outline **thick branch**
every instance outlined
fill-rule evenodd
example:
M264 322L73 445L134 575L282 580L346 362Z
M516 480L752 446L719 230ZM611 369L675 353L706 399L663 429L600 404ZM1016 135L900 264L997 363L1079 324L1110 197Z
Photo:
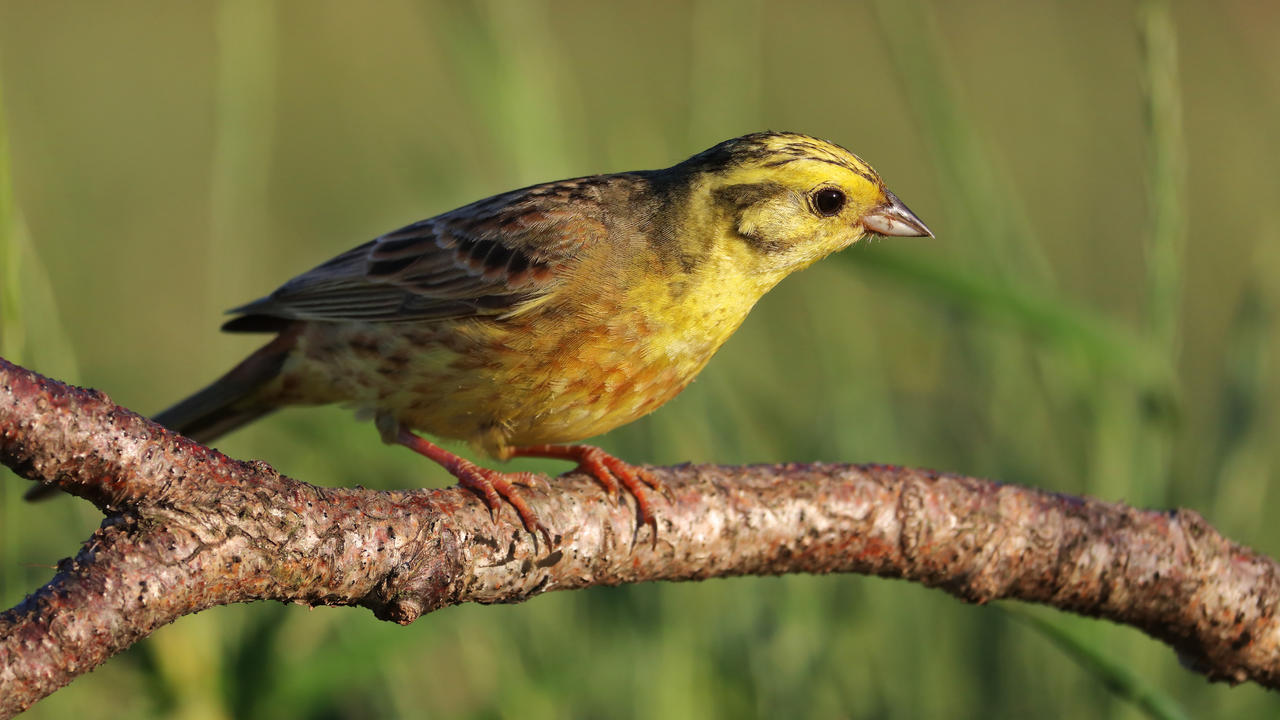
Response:
M437 608L464 602L516 602L545 591L663 579L677 580L748 574L856 572L918 581L975 603L1014 597L1135 626L1168 643L1210 678L1280 687L1280 634L1274 617L1280 586L1275 562L1223 538L1193 511L1156 512L945 474L887 466L810 465L654 468L674 493L669 502L658 501L659 538L638 527L633 506L615 504L588 478L570 475L553 482L549 491L526 491L529 502L559 537L551 548L524 531L508 508L494 524L480 500L463 490L387 492L320 488L280 476L263 463L241 463L165 430L94 392L69 387L0 361L0 461L27 478L59 486L94 503L108 516L103 525L46 586L0 617L0 716L14 714L168 622L205 607L260 599L368 607L379 617L406 624Z

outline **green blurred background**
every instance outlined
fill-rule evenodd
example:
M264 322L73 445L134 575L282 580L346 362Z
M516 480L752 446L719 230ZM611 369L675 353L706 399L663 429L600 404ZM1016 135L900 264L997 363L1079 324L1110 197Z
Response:
M624 458L646 462L875 461L932 467L1152 507L1191 506L1236 540L1280 555L1280 526L1266 520L1276 500L1276 314L1280 291L1279 221L1280 6L1274 3L754 2L633 3L565 2L0 2L0 89L10 157L0 164L0 354L56 377L101 389L126 406L153 413L228 368L262 339L218 334L221 312L374 235L498 191L558 177L669 165L722 139L765 128L798 130L840 142L870 161L938 236L857 246L778 286L692 387L660 412L601 440ZM400 629L359 610L256 605L221 608L183 619L36 706L30 717L346 718L397 717L1264 717L1280 713L1280 699L1257 688L1210 685L1180 667L1173 653L1131 629L1013 604L974 608L911 584L859 577L784 577L554 593L515 607L453 607ZM218 444L315 484L408 487L449 483L440 469L379 442L374 428L337 409L285 411ZM17 500L27 484L8 477L0 485L0 598L7 607L40 584L99 522L89 506L67 499L28 508Z

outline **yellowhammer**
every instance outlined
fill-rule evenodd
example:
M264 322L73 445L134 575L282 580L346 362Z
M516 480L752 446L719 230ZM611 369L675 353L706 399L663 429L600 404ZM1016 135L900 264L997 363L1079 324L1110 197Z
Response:
M601 175L549 183L500 194L383 235L290 280L270 295L236 309L224 331L277 333L277 337L211 385L155 417L158 422L204 443L284 405L343 403L372 416L385 442L402 444L440 463L497 512L503 498L516 508L527 530L549 532L512 485L536 481L530 473L502 473L475 465L411 432L464 440L493 457L536 456L575 460L613 494L622 484L636 499L641 522L656 525L647 489L662 489L655 477L591 446L552 444L579 441L635 420L664 404L684 388L737 327L760 297L784 277L868 235L931 236L930 230L887 189L871 166L839 146L800 134L765 132L728 140L668 169Z

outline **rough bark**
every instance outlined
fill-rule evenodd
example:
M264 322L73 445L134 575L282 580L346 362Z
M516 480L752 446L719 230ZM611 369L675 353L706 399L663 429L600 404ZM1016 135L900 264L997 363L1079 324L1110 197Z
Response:
M266 464L240 462L174 434L113 403L102 393L66 386L0 360L0 461L28 479L54 484L97 505L107 517L74 558L63 561L52 581L0 616L0 716L12 716L170 621L213 605L269 599L316 605L358 605L404 625L437 608L464 602L518 602L542 592L654 580L687 580L729 575L852 572L907 579L944 590L971 603L1011 597L1129 624L1173 646L1190 666L1212 679L1280 687L1280 636L1274 616L1280 591L1276 562L1224 538L1191 510L1153 511L924 470L878 465L679 466L653 469L672 490L671 499L657 501L659 537L638 526L633 504L615 502L585 476L570 475L524 495L557 536L551 545L525 532L509 507L494 522L478 498L459 488L397 492L322 488L281 476Z

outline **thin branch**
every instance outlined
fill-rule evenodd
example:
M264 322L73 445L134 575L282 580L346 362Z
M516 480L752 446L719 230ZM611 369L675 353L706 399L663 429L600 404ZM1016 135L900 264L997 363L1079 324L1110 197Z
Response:
M585 476L570 475L525 495L557 537L551 546L524 531L509 508L494 522L479 499L458 488L399 492L321 488L281 476L265 464L236 461L166 430L114 404L102 393L66 386L0 360L0 461L28 479L54 484L97 505L107 517L74 560L64 560L52 581L0 617L0 715L12 716L156 629L188 613L222 604L268 599L315 605L360 605L384 619L406 624L433 610L462 602L518 602L542 592L623 583L755 574L854 572L913 580L975 603L1014 597L1135 626L1174 647L1191 667L1214 679L1280 687L1280 637L1275 616L1280 590L1276 562L1223 538L1192 511L1158 512L929 471L879 465L690 466L653 469L673 489L670 501L658 501L659 533L656 542L626 501L618 505Z

